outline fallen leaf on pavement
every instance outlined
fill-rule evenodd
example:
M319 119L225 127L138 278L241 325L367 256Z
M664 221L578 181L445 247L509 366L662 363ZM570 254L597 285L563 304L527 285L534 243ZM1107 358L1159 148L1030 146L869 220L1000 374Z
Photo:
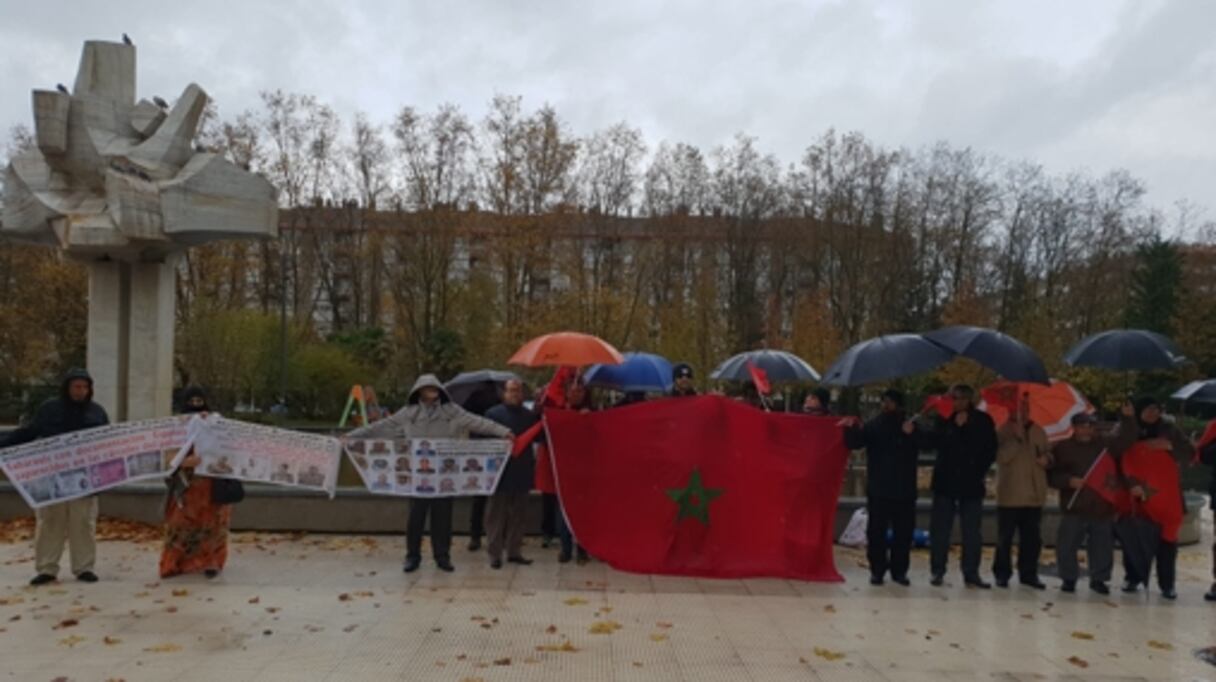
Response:
M553 634L557 633L558 629L555 625L551 625L546 628L545 632L548 634Z
M145 648L144 651L154 653L171 653L181 651L182 647L174 643L164 643Z
M1071 664L1077 667L1082 668L1087 668L1089 665L1087 661L1076 656L1071 656L1066 660Z
M649 636L652 641L657 642L661 642L666 641L670 638L668 635L661 633L653 633Z
M105 636L103 639L103 643L106 645L113 646L118 644L122 642L121 639L109 636Z
M845 654L841 652L837 652L819 647L814 647L813 652L816 656L828 661L836 661L845 658Z
M64 646L73 647L77 644L86 640L84 639L86 638L75 635L72 635L68 637L59 640L59 644Z
M248 600L249 605L250 604L256 604L260 603L260 597L256 596L254 596Z
M75 619L66 619L61 621L52 628L54 630L58 630L73 627L79 624L79 621Z
M621 624L615 621L609 620L603 621L595 621L588 630L592 634L610 634L622 628Z
M171 591L172 596L177 597L184 597L189 595L189 589L175 589Z
M496 666L510 666L512 663L512 659L509 657L503 657L505 658L496 659L492 662Z
M571 597L564 600L563 604L570 606L575 606L588 604L587 600L577 597Z
M829 604L824 607L824 612L829 613L836 613L836 609L833 604Z
M565 640L560 644L554 644L538 645L536 648L537 651L546 652L575 652L579 651L569 640Z
M1159 641L1155 640L1150 640L1146 643L1150 648L1167 651L1171 651L1174 649L1173 645L1166 642Z
M1084 640L1094 640L1094 635L1090 633L1081 631L1075 631L1071 633L1071 637L1075 639Z

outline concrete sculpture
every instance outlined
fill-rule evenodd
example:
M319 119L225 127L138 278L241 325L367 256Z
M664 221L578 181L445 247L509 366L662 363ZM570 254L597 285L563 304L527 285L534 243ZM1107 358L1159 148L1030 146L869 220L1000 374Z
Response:
M86 41L73 89L35 90L32 95L37 147L13 158L5 173L0 237L60 248L70 257L87 263L89 276L88 365L96 380L98 401L118 420L168 415L171 405L175 303L175 269L178 255L188 247L219 239L278 236L276 191L265 178L238 167L218 155L196 150L193 143L208 97L198 85L190 84L171 108L160 98L136 100L136 47L128 42Z

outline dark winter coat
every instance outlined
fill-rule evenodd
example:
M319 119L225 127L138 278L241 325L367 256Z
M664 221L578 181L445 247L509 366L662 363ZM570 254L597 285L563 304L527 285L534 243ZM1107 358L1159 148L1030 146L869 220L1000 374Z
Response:
M40 406L32 420L26 425L8 434L0 443L0 447L14 446L41 439L105 425L109 423L108 416L104 409L92 400L92 378L85 370L77 369L69 372L63 377L60 396L46 401ZM83 379L89 382L90 390L88 398L80 402L73 401L69 396L68 387L71 381Z
M1216 441L1204 447L1200 452L1200 458L1202 463L1212 468L1212 473L1209 485L1210 503L1211 508L1216 512Z
M994 423L990 416L973 408L968 411L968 422L962 427L957 426L954 415L944 421L939 421L931 430L918 432L918 439L922 446L937 451L932 481L934 495L962 499L982 499L986 493L985 479L996 459L998 444Z
M534 447L531 445L518 456L509 457L496 489L496 493L528 493L533 487L535 471L535 458ZM541 420L536 413L522 406L511 406L500 404L487 411L486 418L507 427L518 437Z
M913 436L904 433L902 427L906 418L903 412L881 413L861 426L854 426L844 430L845 444L850 449L865 449L867 469L867 497L903 501L915 500L917 496L917 467L919 448Z

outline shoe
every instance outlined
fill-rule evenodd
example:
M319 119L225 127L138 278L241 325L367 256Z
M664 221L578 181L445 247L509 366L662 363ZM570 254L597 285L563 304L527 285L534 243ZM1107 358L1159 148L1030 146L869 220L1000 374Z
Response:
M1021 585L1032 588L1038 590L1045 590L1047 587L1047 585L1037 578L1030 580L1024 580L1020 581Z
M1138 592L1139 588L1139 583L1135 581L1125 581L1121 589L1123 593L1127 593L1129 594Z
M408 559L405 564L403 570L406 573L412 573L418 570L420 566L420 559Z
M216 569L206 569L204 572L205 577L209 579L213 579L217 577L220 572Z
M933 586L938 587L942 586L944 583L944 574L934 574L931 578L930 584Z
M871 576L870 581L870 585L875 586L881 586L884 584L884 580L882 576Z
M507 562L522 565L531 565L534 561L520 556L514 557L507 557Z
M30 580L30 586L39 586L53 582L57 580L56 576L48 574L40 573Z
M455 571L454 566L449 559L437 559L436 564L439 570L450 573Z
M1110 591L1109 587L1104 582L1098 581L1092 581L1090 584L1090 590L1101 595L1109 595Z
M584 565L590 562L590 557L586 550L580 548L577 552L577 563L580 565Z
M907 587L911 584L909 579L905 576L898 577L893 577L892 581L902 586Z
M965 580L965 586L969 588L988 590L992 588L991 584L984 581L977 576Z
M97 575L91 571L84 571L77 576L77 579L82 582L89 583L96 583L99 579Z
M1008 588L1009 584L1009 580L1006 578L1000 578L995 581L996 586L1000 588Z
M553 538L549 536L544 536L542 540L541 548L547 549L551 547L553 543Z
M490 567L495 570L500 570L503 565L502 559L493 559L490 563Z
M1163 598L1172 601L1177 599L1177 591L1173 588L1166 588L1161 590L1161 594Z
M559 563L563 563L563 564L571 562L573 558L572 554L567 552L560 552L558 559Z
M482 544L480 537L473 537L469 542L467 547L468 551L473 552L481 550Z
M1216 602L1216 584L1213 585L1208 592L1204 594L1204 600L1210 602Z
M1066 580L1062 582L1061 587L1062 592L1071 594L1076 592L1076 582L1072 580ZM1091 583L1091 589L1094 587Z

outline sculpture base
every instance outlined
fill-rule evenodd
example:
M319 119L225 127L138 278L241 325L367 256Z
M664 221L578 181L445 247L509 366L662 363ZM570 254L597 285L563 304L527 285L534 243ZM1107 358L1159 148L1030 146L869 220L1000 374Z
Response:
M110 260L89 262L89 307L87 353L87 365L95 384L95 400L107 410L113 422L171 415L172 407L176 269L172 257L162 262L132 263Z

